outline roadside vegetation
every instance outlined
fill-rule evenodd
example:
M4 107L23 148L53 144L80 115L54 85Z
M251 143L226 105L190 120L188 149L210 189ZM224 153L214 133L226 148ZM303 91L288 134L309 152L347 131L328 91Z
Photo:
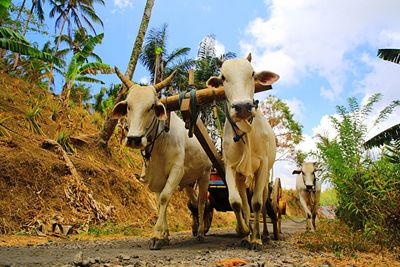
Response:
M331 117L332 124L337 133L337 137L331 138L320 135L317 148L324 179L328 179L336 192L338 204L336 212L339 219L355 230L360 230L367 239L372 240L382 245L393 246L400 243L400 167L398 142L387 145L382 149L378 159L371 158L368 149L364 146L369 125L377 125L383 121L400 105L400 101L396 100L381 110L376 119L369 124L371 112L382 96L379 93L370 97L363 106L354 98L348 99L348 107L342 106L337 106L337 115Z

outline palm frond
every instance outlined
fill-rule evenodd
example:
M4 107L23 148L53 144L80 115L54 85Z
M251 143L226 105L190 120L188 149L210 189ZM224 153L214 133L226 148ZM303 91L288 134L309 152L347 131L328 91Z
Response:
M374 121L373 126L375 126L377 125L388 118L389 115L392 114L393 110L398 107L400 106L400 100L393 100L390 104L380 111L380 112L376 120Z
M91 62L93 63L88 63L83 65L79 68L78 73L83 75L84 74L90 74L95 75L99 73L104 74L110 74L114 73L114 69L112 68L107 64L102 63L98 62Z
M77 76L76 75L75 80L81 82L94 83L105 84L104 82L98 79L92 77L84 76Z
M377 56L382 59L385 60L395 63L400 64L400 49L379 49L378 52Z

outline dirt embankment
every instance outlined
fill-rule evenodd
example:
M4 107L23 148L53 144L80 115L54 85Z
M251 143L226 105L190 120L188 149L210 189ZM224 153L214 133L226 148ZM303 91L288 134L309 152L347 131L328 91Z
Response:
M104 150L91 143L85 143L77 139L66 140L77 151L68 155L79 174L80 181L74 181L63 157L53 150L43 148L43 140L48 139L57 139L63 131L67 137L95 134L99 131L103 120L99 114L91 114L87 108L76 106L69 108L67 112L61 113L61 108L57 97L20 79L0 73L0 227L0 234L7 234L19 232L47 232L56 223L66 226L74 225L76 229L85 230L94 225L98 225L105 222L129 226L131 230L140 232L150 229L156 219L156 199L146 186L137 179L141 169L142 160L138 152L122 147L119 143L118 137L114 136L110 141L109 150ZM177 191L173 197L168 211L170 227L174 230L189 229L191 219L186 205L187 201L186 195L181 191Z

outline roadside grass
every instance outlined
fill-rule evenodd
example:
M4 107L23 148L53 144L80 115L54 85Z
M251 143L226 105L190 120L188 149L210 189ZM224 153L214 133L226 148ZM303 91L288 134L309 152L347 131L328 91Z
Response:
M386 261L392 261L394 265L391 266L400 266L400 248L392 247L388 243L388 247L384 248L370 240L366 239L361 230L353 230L342 222L336 219L332 220L322 219L317 222L317 229L315 232L307 231L297 234L291 238L292 243L302 249L313 252L322 253L324 256L319 259L314 257L314 261L323 260L328 258L335 263L341 262L342 263L357 262L364 266L362 263L368 259L373 266L384 266L380 264L386 264Z

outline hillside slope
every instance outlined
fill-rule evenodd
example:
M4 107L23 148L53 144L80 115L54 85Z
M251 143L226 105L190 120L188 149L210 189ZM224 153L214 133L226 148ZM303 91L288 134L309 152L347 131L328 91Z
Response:
M0 73L0 226L0 234L14 233L23 230L32 230L33 225L44 224L48 226L55 221L65 224L74 224L83 229L91 225L106 221L140 228L153 226L156 218L156 200L145 184L141 183L137 178L140 171L142 159L137 152L120 146L116 136L111 139L108 151L83 142L69 141L77 153L68 155L77 170L81 181L74 180L62 156L54 151L42 147L45 139L57 139L57 129L61 129L66 135L76 136L94 134L99 130L102 120L98 114L91 115L84 107L71 107L66 114L61 114L57 98L51 94L22 80ZM186 229L190 228L190 216L186 205L187 199L183 192L179 190L173 197L168 211L170 226L182 227ZM28 121L29 116L36 121L43 133L41 135L35 124Z

